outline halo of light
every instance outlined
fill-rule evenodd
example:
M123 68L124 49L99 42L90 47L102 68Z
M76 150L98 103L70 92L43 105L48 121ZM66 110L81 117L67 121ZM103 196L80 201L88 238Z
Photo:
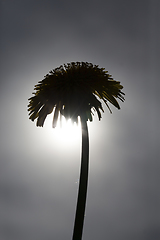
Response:
M51 123L52 117L53 119L53 114L50 114L45 122L45 128L43 129L46 129L47 133L52 140L56 141L56 143L61 145L63 148L64 149L68 148L69 146L73 147L78 144L80 144L81 134L81 128L80 121L78 121L78 124L72 122L71 119L66 120L65 117L62 116L62 120L61 122L58 120L56 128L52 128ZM48 140L50 141L49 138Z

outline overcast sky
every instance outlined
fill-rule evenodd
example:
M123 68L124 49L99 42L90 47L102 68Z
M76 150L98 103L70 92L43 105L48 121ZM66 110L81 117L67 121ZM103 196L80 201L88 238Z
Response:
M90 139L90 164L88 193L85 222L83 234L83 240L125 240L160 240L160 153L159 149L160 139L160 133L159 122L160 118L159 101L160 52L159 48L160 36L159 27L160 17L160 0L87 0L83 1L71 0L66 1L62 0L22 0L0 0L0 67L1 71L0 84L0 215L0 239L5 240L70 240L72 235L76 204L80 163L81 145L80 130L69 140L56 130L51 128L51 117L47 119L44 128L37 128L34 122L29 121L27 111L28 99L32 94L34 86L40 80L52 69L72 61L86 61L106 68L115 80L119 80L124 87L126 102L121 104L121 111L111 106L113 113L112 115L104 105L105 112L100 123L95 115L93 123L88 123Z

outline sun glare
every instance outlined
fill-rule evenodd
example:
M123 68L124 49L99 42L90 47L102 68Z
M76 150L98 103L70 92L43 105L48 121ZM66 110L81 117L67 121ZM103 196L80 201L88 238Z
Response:
M50 137L52 137L56 139L57 144L60 143L66 145L64 146L70 145L74 145L80 139L81 135L81 125L79 120L78 123L78 124L72 122L71 119L67 120L62 116L62 120L60 123L60 119L58 119L57 126L54 128L52 128L52 124L53 116L52 114L47 116L47 120L45 122L44 127L47 131L49 133Z

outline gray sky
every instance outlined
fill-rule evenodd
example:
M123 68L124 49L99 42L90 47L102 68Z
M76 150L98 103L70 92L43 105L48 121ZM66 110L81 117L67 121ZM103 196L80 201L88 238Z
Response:
M160 72L159 67L160 57L159 43L160 39L159 26L159 20L160 0L87 0L83 1L45 0L38 1L34 0L1 0L0 7L0 30L1 34L0 43L1 53L0 104L1 110L0 123L0 240L49 240L53 239L60 240L71 239L73 227L76 203L80 163L81 143L80 134L70 141L60 138L56 131L51 128L51 118L48 118L44 128L37 128L34 123L29 120L27 110L28 98L32 96L34 85L40 80L52 69L68 62L75 61L87 61L106 68L115 80L120 80L127 97L125 103L120 103L121 107L120 111L111 106L114 114L110 114L106 106L101 122L99 122L96 115L92 123L88 123L90 138L90 165L88 195L83 240L105 239L116 240L128 239L133 240L160 240L160 155L159 150L160 136L159 121L160 117L159 106L159 80Z

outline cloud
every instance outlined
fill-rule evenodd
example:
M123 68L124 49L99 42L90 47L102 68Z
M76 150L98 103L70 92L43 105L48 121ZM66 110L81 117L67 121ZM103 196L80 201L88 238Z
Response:
M77 190L77 181L79 177L80 157L80 141L70 152L69 147L62 150L62 146L47 128L36 128L34 123L28 120L27 105L35 84L50 70L64 63L72 61L89 61L107 69L114 79L119 80L124 87L126 101L122 104L120 112L112 107L113 112L112 116L104 106L105 112L100 123L95 117L93 122L89 123L90 145L90 164L89 185L84 232L84 239L137 239L158 240L160 235L159 228L160 219L158 213L160 198L159 185L159 122L159 62L158 55L159 33L158 29L159 15L158 11L159 1L97 1L57 1L3 1L1 15L1 57L0 102L1 106L0 147L0 209L1 213L0 228L0 235L4 240L53 239L71 239L76 204Z

